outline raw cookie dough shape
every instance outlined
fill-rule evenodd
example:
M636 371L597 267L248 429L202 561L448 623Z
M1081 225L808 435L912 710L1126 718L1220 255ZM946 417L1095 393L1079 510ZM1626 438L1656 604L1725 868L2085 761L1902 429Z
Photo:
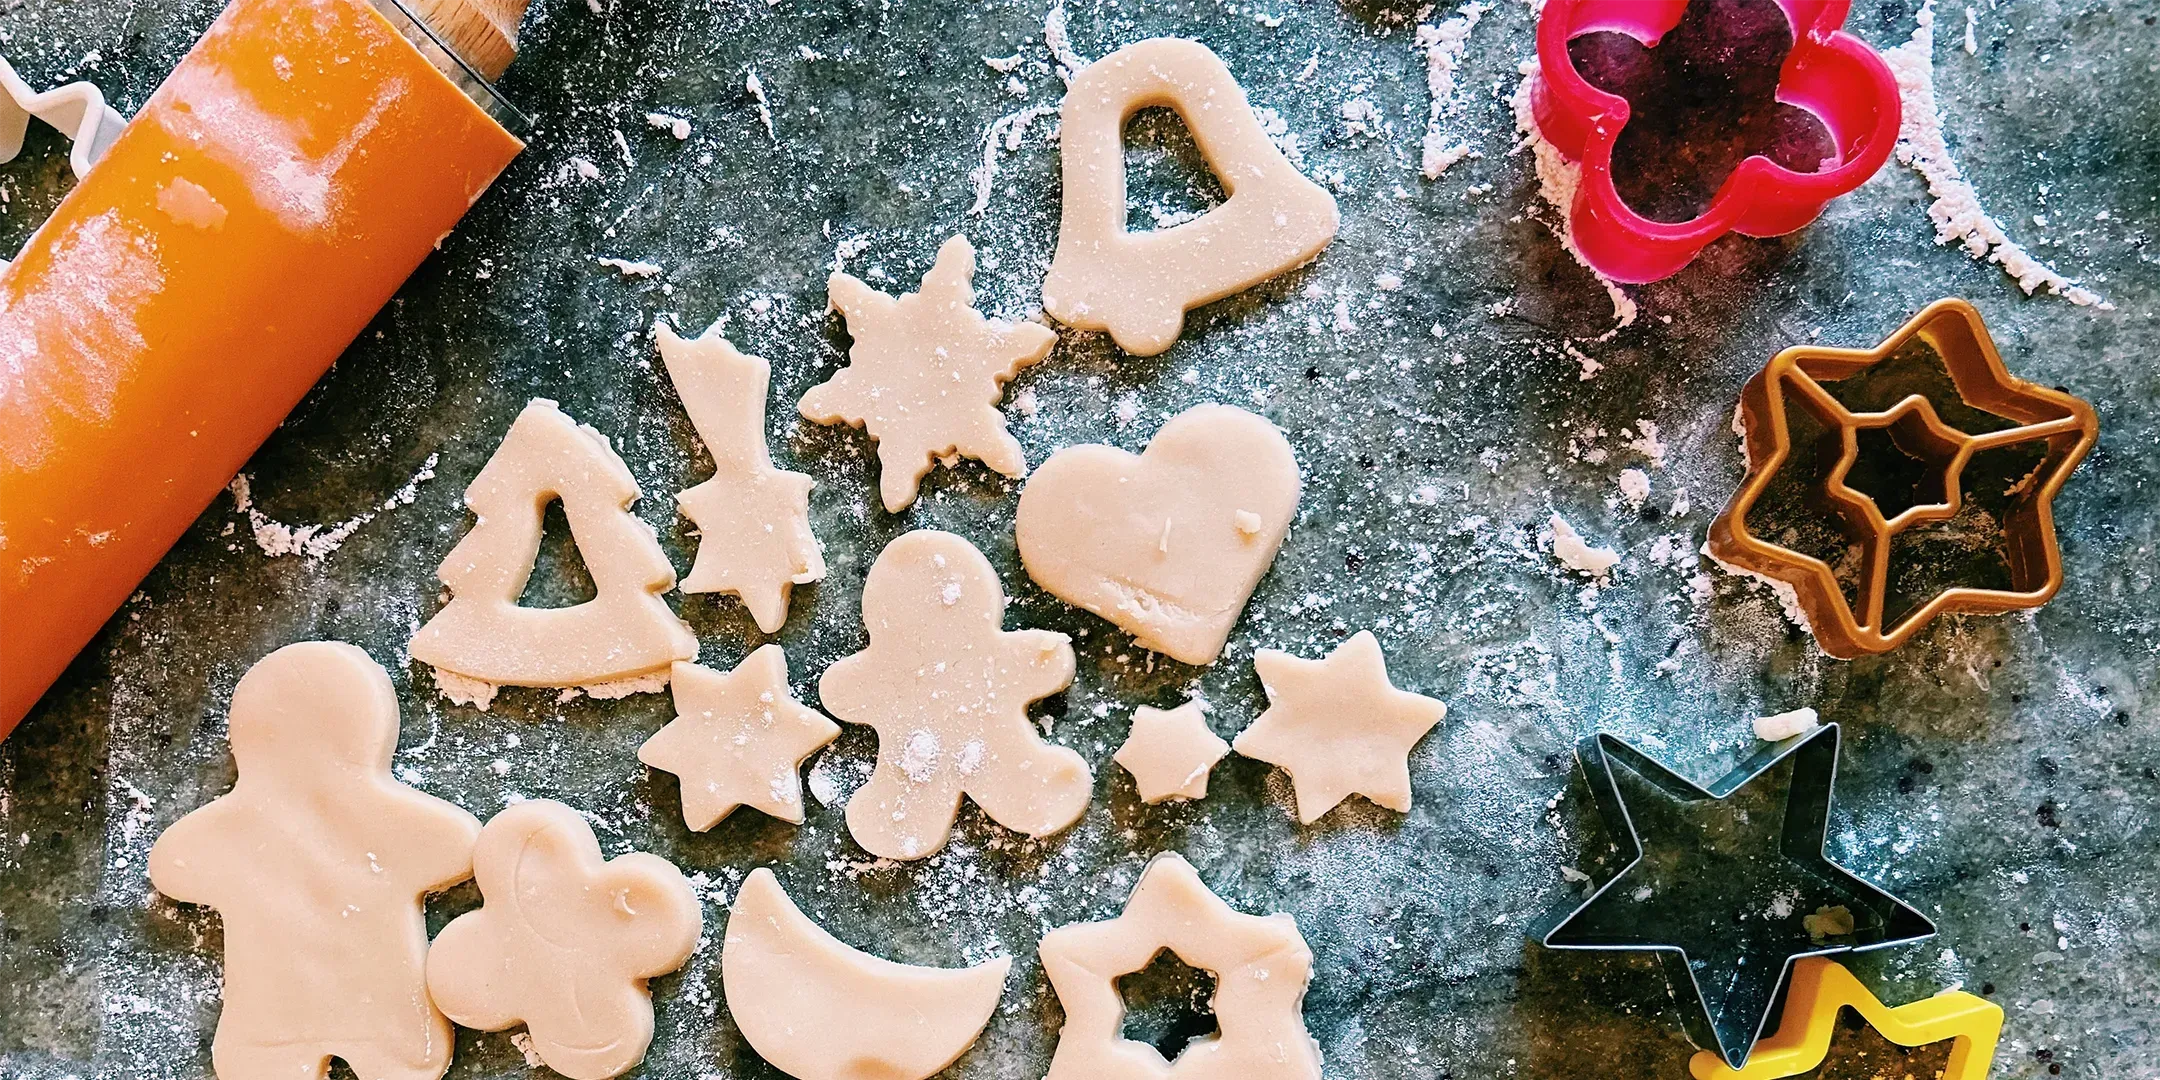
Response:
M466 500L476 517L474 528L448 553L437 574L453 597L411 640L410 656L435 668L446 695L485 707L497 685L586 688L657 676L649 689L660 689L672 662L696 658L697 639L658 595L673 587L676 577L651 528L627 511L641 492L625 464L598 431L574 422L547 399L535 399L520 413L503 442L466 491ZM517 605L540 549L544 508L558 497L598 593L593 600L570 607L540 610Z
M1444 702L1395 688L1389 680L1381 647L1370 631L1359 631L1322 660L1305 660L1277 650L1259 649L1253 662L1271 705L1232 743L1238 754L1280 766L1292 777L1300 823L1309 825L1354 793L1397 812L1407 812L1413 803L1406 756L1418 741L1447 715Z
M681 780L681 800L686 823L694 832L708 830L743 804L797 825L804 819L799 770L802 761L838 736L839 725L797 700L789 687L787 661L781 646L769 643L755 650L732 671L724 674L698 665L678 662L673 669L671 688L678 716L645 741L637 753L640 761L652 768L676 774Z
M1327 191L1297 171L1267 136L1232 74L1214 53L1196 41L1161 37L1131 44L1084 68L1070 83L1061 112L1063 207L1058 244L1043 290L1043 309L1058 321L1080 329L1107 330L1122 349L1147 357L1169 349L1181 332L1186 311L1251 287L1311 260L1332 241L1338 226L1337 205ZM1127 199L1123 130L1130 115L1150 106L1171 106L1181 117L1230 199L1194 220L1171 228L1135 233L1126 231Z
M425 979L426 933L422 897L469 878L479 823L469 812L392 780L391 766L399 725L396 697L387 674L357 647L335 642L306 642L285 646L253 665L233 691L228 735L239 776L231 791L176 821L158 838L149 855L149 877L158 891L175 900L215 907L224 921L223 1004L212 1045L212 1065L219 1080L304 1080L326 1076L332 1056L343 1059L361 1080L433 1080L446 1073L452 1054L452 1027L430 1000Z
M732 908L723 944L721 969L727 1008L747 1042L769 1063L798 1080L923 1080L952 1064L977 1040L1000 1000L1012 958L1000 957L966 969L950 969L900 964L854 950L825 931L794 906L769 869L758 868L744 881Z
M882 502L887 512L898 513L916 501L918 485L937 459L973 457L1008 478L1026 475L1026 459L998 407L1005 385L1023 368L1044 359L1055 343L1056 332L1040 324L988 319L974 308L975 249L964 236L956 235L944 242L918 293L892 297L843 272L833 272L828 281L829 305L842 313L853 340L849 366L804 394L798 406L802 417L815 423L861 425L877 444Z
M1172 799L1196 800L1206 796L1209 772L1232 748L1208 727L1199 701L1189 701L1169 711L1140 705L1135 711L1129 736L1112 758L1132 775L1142 801L1150 804Z
M437 937L427 959L427 984L435 1002L456 1024L489 1032L527 1024L533 1050L551 1069L577 1080L605 1080L640 1063L654 1034L653 1010L646 980L675 970L688 960L702 932L702 908L678 869L660 856L635 851L604 862L591 828L577 811L551 800L532 800L512 805L491 819L482 831L472 859L484 906L452 920Z
M1066 635L1044 630L1002 631L1001 622L1006 601L999 578L986 558L959 535L920 529L896 538L878 557L864 581L863 606L869 648L835 662L820 679L824 708L843 721L873 726L879 738L878 760L871 778L846 804L850 834L867 852L888 859L924 858L944 847L965 793L996 823L1037 838L1062 831L1079 819L1091 797L1092 777L1084 760L1074 750L1045 743L1026 716L1027 704L1065 689L1075 676L1075 656Z
M791 586L821 580L826 572L821 545L811 530L808 496L815 482L807 475L775 468L763 433L771 367L766 359L742 353L716 332L686 341L662 323L656 327L659 352L693 424L715 462L713 477L676 495L681 512L698 527L700 538L696 558L682 585L683 593L732 592L740 597L762 633L773 634L785 623Z
M1300 1009L1312 969L1312 955L1290 914L1256 916L1236 912L1208 889L1188 862L1172 852L1151 859L1120 916L1111 920L1062 926L1045 936L1039 950L1044 970L1067 1016L1045 1080L1166 1080L1176 1077L1216 1080L1319 1080L1320 1050L1306 1030ZM1151 1044L1121 1038L1125 1010L1115 980L1144 968L1165 948L1187 964L1213 973L1218 986L1212 1004L1220 1035L1191 1041L1173 1062L1166 1062Z
M1219 655L1251 593L1272 563L1295 515L1301 485L1298 467L1283 433L1266 420L1235 407L1210 403L1190 409L1165 424L1140 456L1097 443L1062 448L1043 464L1022 491L1016 518L1017 545L1028 574L1047 591L1127 629L1141 646L1190 664L1211 664Z

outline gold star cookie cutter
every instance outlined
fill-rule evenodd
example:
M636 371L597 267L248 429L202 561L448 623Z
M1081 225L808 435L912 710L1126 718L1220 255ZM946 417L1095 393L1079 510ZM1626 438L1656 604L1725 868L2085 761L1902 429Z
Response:
M1933 302L1879 346L1864 350L1801 346L1783 350L1745 386L1736 419L1750 466L1742 484L1709 532L1708 552L1722 564L1790 585L1824 653L1843 660L1894 650L1939 614L1995 614L2038 607L2056 595L2064 579L2051 508L2056 494L2096 441L2097 417L2088 402L2009 375L1976 308L1959 298ZM1958 565L1986 575L1986 585L1943 584L1936 579ZM1813 513L1800 520L1777 520L1776 509L1800 504Z
M1885 1005L1842 965L1820 956L1800 960L1794 968L1781 1024L1775 1035L1759 1043L1744 1068L1732 1069L1714 1052L1702 1051L1691 1060L1690 1071L1695 1080L1781 1080L1814 1070L1825 1062L1842 1010L1850 1008L1889 1042L1909 1048L1949 1041L1953 1044L1939 1080L1985 1080L1993 1062L2004 1019L2002 1007L1985 999L1956 989L1894 1008Z

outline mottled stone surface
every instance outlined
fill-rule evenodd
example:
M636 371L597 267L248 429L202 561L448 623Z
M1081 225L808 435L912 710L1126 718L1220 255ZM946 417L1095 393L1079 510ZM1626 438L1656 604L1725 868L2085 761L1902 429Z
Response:
M1811 704L1847 728L1831 855L1928 912L1941 938L1855 965L1890 1000L1961 983L2008 1010L1997 1076L2160 1077L2160 824L2160 511L2160 244L2160 15L2145 3L1977 3L1968 54L1963 6L1944 8L1935 58L1953 149L1989 208L2035 253L2113 300L2111 312L2023 294L1996 268L1934 243L1923 182L1895 164L1804 232L1775 241L1723 240L1677 278L1633 291L1642 317L1613 336L1607 296L1557 245L1507 103L1530 45L1529 9L1504 2L1473 30L1449 131L1480 152L1429 183L1416 172L1428 95L1406 3L1073 3L1072 47L1088 57L1160 32L1205 39L1299 140L1305 170L1337 190L1343 232L1316 264L1196 314L1171 352L1143 361L1073 333L1017 382L1013 426L1033 462L1077 440L1137 448L1168 416L1203 400L1255 408L1291 431L1307 483L1300 519L1220 664L1203 671L1156 660L1026 582L1010 539L1016 486L972 463L934 474L911 512L882 513L864 437L797 422L791 402L841 362L845 331L824 312L823 278L836 259L882 288L912 287L943 237L963 228L981 249L985 309L1027 316L1054 244L1059 185L1046 116L1004 151L985 212L970 217L986 128L1004 114L1059 99L1039 4L709 0L543 0L504 88L538 120L532 146L247 468L256 511L290 524L373 516L322 557L266 556L229 497L214 504L0 753L0 1076L204 1077L220 975L218 918L153 896L142 863L156 832L231 783L224 710L239 673L278 644L326 636L357 642L395 673L406 713L399 769L485 818L516 797L555 797L590 811L606 849L659 851L700 877L715 935L734 884L769 863L806 910L848 941L904 961L953 965L1008 951L1018 959L1004 1006L955 1076L1039 1076L1060 1016L1033 955L1045 929L1113 911L1150 853L1179 849L1238 907L1293 912L1318 957L1306 1013L1334 1077L1681 1078L1688 1052L1654 964L1542 952L1525 929L1576 893L1561 866L1608 872L1569 747L1591 729L1621 731L1705 780L1750 746L1749 717ZM639 507L683 569L695 546L670 497L709 469L645 332L657 315L694 330L724 316L737 343L774 361L774 458L819 479L812 506L832 574L798 593L782 641L807 702L826 663L861 647L861 576L885 541L919 525L960 531L990 554L1014 599L1007 623L1075 634L1080 678L1037 714L1097 769L1097 799L1080 826L1043 844L1019 843L969 809L948 852L912 867L874 867L846 837L839 804L813 803L800 830L744 811L704 836L683 829L674 778L641 768L634 747L670 715L665 695L605 702L510 690L488 714L442 703L402 645L439 602L432 569L467 525L458 497L525 400L544 395L614 437L648 494ZM2103 436L2058 503L2068 586L2037 615L1945 619L1895 655L1828 661L1763 588L1691 557L1742 468L1728 424L1739 385L1779 347L1802 341L1868 346L1940 295L1974 299L2014 370L2094 401ZM1205 693L1226 736L1264 707L1249 661L1259 646L1315 656L1362 627L1381 637L1398 685L1447 699L1452 714L1412 755L1416 806L1402 816L1359 803L1299 829L1280 773L1232 757L1200 804L1145 807L1110 760L1134 707ZM216 12L214 3L0 0L0 49L37 85L83 73L133 110ZM644 1076L772 1076L727 1021L713 941L656 989L660 1033ZM1137 223L1218 197L1175 124L1135 127ZM0 176L10 250L64 190L62 155L44 132ZM735 601L680 598L709 663L730 665L763 639ZM1597 591L1540 547L1553 511L1625 559ZM1941 1050L1907 1060L1859 1034L1841 1044L1840 1076L1934 1075ZM830 797L861 782L875 739L856 727L815 763L812 786ZM461 1034L454 1077L521 1076L527 1067L506 1035ZM1882 47L1913 32L1911 0L1859 7L1851 28ZM568 599L567 545L554 539L536 576L543 599ZM626 281L595 256L653 260L663 277ZM1625 467L1649 475L1649 504L1631 508L1615 481ZM469 885L430 905L435 926L477 903ZM649 109L689 118L686 142L646 123ZM1149 1006L1148 1029L1189 1034L1195 1026ZM744 83L753 69L770 102L770 136ZM1654 421L1663 464L1629 442ZM981 59L1020 55L1010 82ZM419 474L410 504L380 508Z

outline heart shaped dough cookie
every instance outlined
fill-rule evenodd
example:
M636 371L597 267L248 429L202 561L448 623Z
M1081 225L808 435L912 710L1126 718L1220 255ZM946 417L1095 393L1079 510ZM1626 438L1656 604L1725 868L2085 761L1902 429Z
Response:
M1019 502L1016 527L1019 551L1028 574L1044 589L1131 632L1140 645L1193 665L1215 661L1252 591L1273 561L1295 513L1302 482L1288 442L1271 422L1238 408L1214 404L1195 407L1170 420L1139 456L1105 445L1080 445L1058 451L1029 479Z

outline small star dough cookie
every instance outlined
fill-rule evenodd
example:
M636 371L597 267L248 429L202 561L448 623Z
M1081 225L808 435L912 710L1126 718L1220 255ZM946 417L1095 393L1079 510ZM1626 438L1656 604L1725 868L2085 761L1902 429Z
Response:
M1184 858L1167 852L1149 862L1120 916L1107 921L1066 925L1050 932L1039 945L1041 962L1067 1017L1045 1080L1166 1080L1174 1076L1255 1080L1319 1080L1320 1049L1306 1030L1300 1009L1312 971L1312 955L1290 914L1256 916L1236 912L1211 892ZM1211 972L1218 982L1213 1004L1220 1037L1193 1041L1169 1064L1152 1045L1122 1038L1125 1009L1115 981L1144 968L1165 948L1193 967Z
M820 679L824 707L841 720L875 727L880 743L873 777L847 802L846 815L852 837L873 855L895 859L923 859L945 846L963 794L972 797L992 821L1037 838L1064 830L1078 820L1091 798L1092 776L1080 754L1042 741L1026 715L1027 704L1067 688L1075 674L1075 656L1066 635L1042 630L1002 631L1005 596L993 567L967 540L949 533L918 529L887 545L867 574L863 609L870 647L833 664Z
M284 646L251 667L233 692L228 735L239 776L231 792L186 815L161 834L148 857L152 885L173 900L215 907L224 921L223 1005L212 1044L212 1065L220 1080L320 1080L333 1056L344 1059L360 1080L433 1080L445 1074L453 1051L451 1026L431 1002L425 982L426 932L422 897L469 878L479 823L470 813L392 780L391 766L399 725L396 698L387 674L358 648L336 642L308 642Z
M577 811L555 801L535 800L512 804L483 828L472 862L484 905L451 921L437 937L427 958L427 986L436 1004L457 1024L488 1032L526 1024L534 1052L552 1069L576 1080L606 1080L641 1062L654 1034L653 1010L646 980L678 969L689 959L702 931L702 907L679 871L664 858L635 852L605 862L589 825Z
M1042 295L1044 310L1059 321L1079 329L1107 330L1121 348L1138 356L1156 355L1170 348L1181 332L1185 311L1244 290L1313 259L1335 237L1338 211L1329 192L1299 173L1267 136L1241 89L1221 60L1202 43L1159 37L1129 45L1080 70L1062 103L1060 140L1064 189L1059 240ZM1131 114L1150 106L1170 106L1181 116L1230 199L1196 219L1170 228L1134 233L1124 229L1128 213L1123 131Z
M1003 956L963 970L902 965L852 949L817 926L793 904L768 868L754 869L737 894L724 937L721 971L728 1010L747 1042L768 1062L798 1080L923 1080L952 1064L975 1042L999 1003L1012 959Z
M1284 434L1266 420L1230 405L1201 405L1172 418L1138 456L1105 445L1064 447L1043 464L1021 493L1016 522L1017 545L1028 574L1047 591L1127 629L1141 646L1190 664L1211 664L1219 655L1253 590L1273 561L1295 515L1301 484L1298 468Z
M686 341L663 324L656 326L659 351L687 411L716 465L713 477L676 495L681 512L699 527L700 539L695 561L681 588L685 593L732 592L740 597L762 633L775 633L785 622L791 586L822 580L826 570L821 546L810 527L808 496L815 482L808 475L777 469L770 458L763 430L771 366L764 358L743 354L716 332Z
M1209 771L1230 751L1230 745L1208 728L1199 702L1191 701L1168 711L1145 706L1137 707L1128 738L1112 758L1132 774L1143 802L1155 803L1171 799L1200 799L1206 796Z
M1310 824L1351 795L1357 793L1386 808L1406 813L1413 803L1406 756L1416 743L1446 716L1446 705L1438 700L1395 688L1388 678L1382 649L1370 631L1359 631L1323 660L1301 659L1276 650L1260 649L1253 661L1271 705L1232 743L1236 753L1284 768L1293 781L1300 823Z
M453 700L486 708L498 686L582 687L600 698L664 688L671 663L696 658L695 636L658 595L673 587L676 577L651 528L627 510L641 492L627 467L599 431L573 422L551 401L536 398L521 412L498 449L467 490L466 499L475 516L474 528L448 553L437 574L453 597L411 640L410 656L436 669L438 686ZM560 497L572 533L597 589L593 601L547 610L518 606L542 541L544 508Z
M637 752L644 765L680 776L685 823L694 831L707 831L742 804L798 825L804 818L799 770L802 761L837 737L840 729L833 721L796 700L789 687L786 657L780 645L767 643L756 650L731 672L725 674L694 664L676 663L670 682L678 716L648 739Z
M972 457L1009 478L1026 475L1026 459L998 407L1005 386L1019 370L1046 357L1057 339L1054 331L1040 324L987 319L973 307L974 247L959 234L944 242L918 293L893 298L840 271L830 275L829 304L842 313L853 340L849 366L802 396L801 416L819 425L843 423L865 427L878 448L882 502L888 512L897 513L915 502L919 483L937 458Z

